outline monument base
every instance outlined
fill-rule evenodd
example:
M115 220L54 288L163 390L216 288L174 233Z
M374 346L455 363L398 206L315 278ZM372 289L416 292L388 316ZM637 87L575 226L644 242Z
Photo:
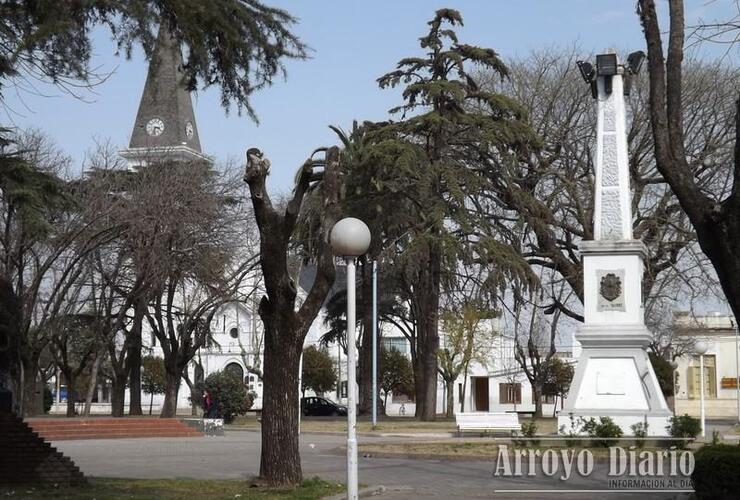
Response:
M672 415L668 407L649 359L645 346L650 342L650 332L641 324L628 325L582 325L576 336L583 348L576 369L570 391L558 418L558 426L561 433L567 434L571 433L580 434L579 420L608 416L621 428L624 436L635 435L630 426L639 423L648 423L647 435L659 437L668 435L667 426Z

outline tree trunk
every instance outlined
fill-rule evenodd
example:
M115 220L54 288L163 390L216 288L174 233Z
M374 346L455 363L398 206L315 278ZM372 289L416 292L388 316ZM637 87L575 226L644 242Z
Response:
M415 393L415 418L422 418L422 409L424 406L424 370L420 351L417 351L417 355L412 358Z
M417 387L417 399L421 404L421 408L417 411L417 415L421 420L428 421L434 420L436 416L436 409L439 341L438 324L439 298L441 263L441 250L436 242L429 243L427 261L420 270L420 285L417 291L417 308L419 312L418 324L419 328L419 346L418 353L422 370L422 376L421 387Z
M542 384L532 384L533 395L535 403L535 417L543 417L542 398Z
M125 378L122 376L114 376L112 380L111 389L111 413L112 417L124 417L125 395Z
M285 323L265 321L264 371L263 386L262 450L260 465L260 475L269 485L301 484L302 473L299 450L298 421L298 403L299 389L297 384L299 368L299 360L304 336L298 335Z
M43 388L39 382L39 371L38 356L33 355L29 357L23 356L21 359L23 371L23 392L22 396L23 400L23 416L33 416L43 414Z
M173 418L176 416L181 375L181 371L175 366L172 367L166 366L166 380L163 406L160 414L161 418Z
M455 379L446 380L446 417L451 418L454 414L454 389Z
M362 338L359 355L359 401L358 414L369 414L372 410L372 389L373 385L372 376L372 365L373 343L372 332L373 324L372 283L372 263L366 260L361 268L362 270L361 280L362 314Z
M102 353L98 352L93 363L91 370L91 374L87 392L85 401L85 405L83 413L83 416L88 417L91 411L92 400L97 387L97 382L98 374L100 363L102 357Z
M132 327L130 333L130 341L128 351L129 379L129 386L130 400L129 415L142 415L141 396L141 376L142 344L142 324L147 305L145 298L138 298L134 304L134 314Z
M152 415L153 399L153 397L154 395L152 390L152 394L150 396L150 400L149 415Z
M76 402L75 379L69 375L65 375L65 379L67 383L67 393L66 416L67 418L75 417L76 412L75 409Z

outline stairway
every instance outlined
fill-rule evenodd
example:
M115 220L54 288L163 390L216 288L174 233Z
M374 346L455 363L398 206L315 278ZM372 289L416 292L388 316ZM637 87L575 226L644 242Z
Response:
M32 427L34 431L49 441L91 439L142 438L167 437L203 437L202 433L175 418L164 419L160 418L132 417L125 417L121 418L44 418L26 419L27 424Z
M12 413L0 412L0 484L50 484L71 485L80 484L86 482L84 476L71 460L59 452L36 433L25 423Z

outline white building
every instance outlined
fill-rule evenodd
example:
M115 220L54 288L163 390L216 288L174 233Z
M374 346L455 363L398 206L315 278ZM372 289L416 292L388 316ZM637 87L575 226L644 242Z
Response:
M677 313L674 317L674 343L681 345L686 353L675 360L678 364L675 374L675 415L689 414L696 417L700 417L700 394L701 386L700 357L692 352L692 344L699 340L707 341L708 349L704 356L704 385L706 418L724 418L737 419L740 415L738 408L738 382L739 346L738 327L734 317L717 313L704 316L692 316L688 313Z

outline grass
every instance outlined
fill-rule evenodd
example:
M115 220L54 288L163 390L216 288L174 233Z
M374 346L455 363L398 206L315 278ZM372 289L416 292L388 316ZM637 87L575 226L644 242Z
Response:
M357 432L368 433L374 432L383 433L435 433L446 432L453 433L457 431L454 419L448 419L441 417L431 422L423 422L410 417L385 417L379 421L373 432L372 423L366 418L357 421ZM316 417L302 418L301 425L301 430L307 432L346 432L346 419L340 418ZM555 434L557 430L557 419L549 418L536 419L538 434ZM261 424L253 417L237 417L229 428L258 429ZM521 423L530 420L525 418L520 418Z
M360 444L359 449L360 453L381 456L394 456L441 459L442 458L495 459L498 453L499 443L484 439L469 441L454 440L395 443L376 443ZM543 441L536 445L530 445L526 448L543 450L549 448L564 448L577 450L584 449L589 449L595 457L609 457L609 448L566 446L564 441ZM666 448L646 446L643 450L662 450ZM522 447L514 444L507 443L509 450ZM633 443L615 444L617 446L630 447Z
M317 499L344 491L344 486L324 481L318 478L306 480L300 487L288 489L279 489L259 487L253 487L245 481L227 480L214 480L166 479L156 480L95 478L89 480L89 484L76 487L42 487L34 486L0 487L0 496L24 499L50 498L71 500L118 499L184 500L204 498L217 499L266 500L266 499L303 500Z

